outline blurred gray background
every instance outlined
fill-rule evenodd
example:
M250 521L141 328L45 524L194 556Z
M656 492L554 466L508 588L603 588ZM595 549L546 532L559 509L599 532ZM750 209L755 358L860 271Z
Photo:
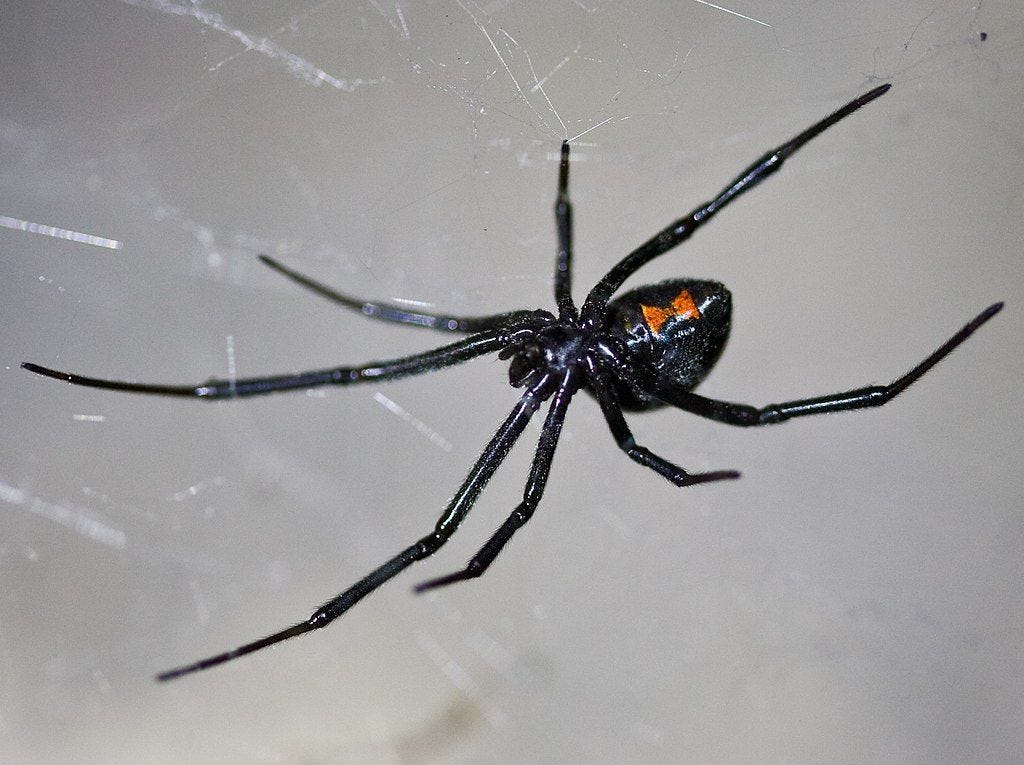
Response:
M0 758L10 762L821 762L1009 762L1022 760L1022 378L1024 14L1016 2L507 2L287 2L148 0L77 2L5 2L0 29L0 374ZM811 143L783 171L630 283L685 275L723 280L734 292L731 345L702 392L755 405L888 381L918 362L984 306L1005 298L1006 310L890 407L744 431L669 410L631 418L638 441L693 470L739 468L743 480L679 490L621 455L589 397L575 400L541 508L483 579L417 598L410 585L460 567L518 502L539 428L533 424L459 533L439 555L392 582L326 631L167 686L152 675L290 625L427 530L517 396L494 358L392 384L211 404L73 388L19 370L22 360L115 379L183 383L393 357L444 343L440 334L368 322L294 286L256 261L264 252L352 294L467 314L550 305L558 141L575 136L571 188L577 223L577 295L641 240L710 195L759 154L881 81L891 92Z

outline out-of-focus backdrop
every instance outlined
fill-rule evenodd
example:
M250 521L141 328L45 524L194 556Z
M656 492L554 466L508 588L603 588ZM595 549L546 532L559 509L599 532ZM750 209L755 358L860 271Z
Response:
M1022 401L1024 15L1016 2L601 2L286 2L139 0L75 3L9 1L2 12L0 111L0 756L7 762L338 762L1021 761L1022 729ZM669 410L631 418L638 441L693 470L741 469L743 480L680 490L630 462L615 446L594 403L582 395L573 405L542 507L483 579L418 598L410 585L460 567L518 502L538 430L532 425L451 544L365 601L328 630L167 686L152 675L292 624L427 530L517 396L494 358L398 383L213 404L78 389L20 370L23 360L113 379L184 383L394 357L445 343L436 333L369 322L302 290L257 262L262 252L350 293L465 314L550 305L558 141L572 137L578 296L631 247L712 194L757 155L882 81L891 92L809 144L783 171L630 283L685 275L723 280L734 292L732 342L702 392L757 405L891 380L919 361L987 304L1005 298L1005 311L891 406L744 431Z

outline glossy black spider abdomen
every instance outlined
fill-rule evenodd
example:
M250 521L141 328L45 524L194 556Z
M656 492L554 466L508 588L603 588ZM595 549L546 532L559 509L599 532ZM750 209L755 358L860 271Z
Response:
M656 396L659 389L690 390L703 380L721 355L729 335L731 315L731 294L720 282L688 279L673 279L631 290L609 304L604 332L623 343L628 362L635 372L632 376L640 385L631 385L624 378L616 378L616 391L623 407L635 410L664 405Z

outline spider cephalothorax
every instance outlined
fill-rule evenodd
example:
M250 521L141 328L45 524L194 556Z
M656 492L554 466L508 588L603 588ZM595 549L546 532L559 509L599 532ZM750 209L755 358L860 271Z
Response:
M578 311L571 294L572 218L568 194L569 144L562 143L555 215L558 242L554 283L557 312L520 310L482 317L461 317L413 312L385 303L365 301L347 296L261 255L261 260L280 273L341 305L378 319L469 335L444 347L411 356L353 367L344 366L262 378L213 380L198 386L129 383L82 376L27 363L22 366L39 374L80 385L124 391L209 399L235 398L327 385L344 386L423 373L494 352L509 362L509 381L523 390L519 402L501 425L430 532L319 608L307 620L239 648L157 675L162 681L214 666L326 625L414 562L431 555L450 538L534 414L545 401L551 401L521 503L463 570L419 584L419 591L482 575L514 533L528 521L540 501L570 399L582 386L596 397L616 443L630 458L679 486L739 477L735 470L691 473L635 443L622 410L668 405L732 425L761 425L806 415L882 405L913 383L1002 308L1002 302L988 307L912 370L888 385L866 387L759 408L708 398L692 392L718 359L729 333L731 298L724 286L714 281L675 279L636 288L612 301L612 296L639 267L682 242L730 202L780 168L786 158L818 134L890 89L884 84L854 100L752 163L714 198L673 223L621 260L596 284Z
M552 315L549 320L535 329L526 331L523 338L505 347L499 354L499 358L509 361L509 382L514 387L530 387L546 376L563 376L571 370L576 374L590 366L596 350L594 346L597 335L572 323L557 322Z

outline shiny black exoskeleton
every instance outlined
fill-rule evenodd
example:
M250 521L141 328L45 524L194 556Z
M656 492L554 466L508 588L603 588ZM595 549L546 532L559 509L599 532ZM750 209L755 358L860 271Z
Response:
M686 279L676 279L635 288L609 304L604 330L624 344L626 357L641 384L639 391L617 380L616 389L620 404L631 410L665 405L658 393L667 389L689 391L702 381L721 355L729 334L731 318L731 295L724 285L717 282Z
M308 619L262 639L159 675L163 681L219 664L329 624L358 601L415 562L432 554L450 538L543 401L551 400L521 503L463 570L418 585L420 591L481 575L517 530L530 518L541 498L569 402L581 387L595 396L617 445L633 460L680 486L738 477L736 470L692 474L635 443L622 411L667 405L734 425L760 425L805 415L882 405L909 386L1001 309L1001 302L988 307L915 368L889 385L868 387L759 408L712 399L691 392L719 358L730 330L730 293L718 282L680 279L643 286L611 299L627 278L647 262L683 242L728 203L779 169L787 157L816 135L890 89L885 84L857 98L751 164L711 200L662 230L615 265L594 287L578 310L571 295L572 212L568 197L569 145L563 142L555 214L558 242L554 286L558 315L545 311L515 311L483 317L461 317L413 312L391 305L348 297L265 256L261 259L274 270L343 306L375 318L469 335L444 347L403 358L352 367L345 366L260 378L209 381L197 386L128 383L81 376L26 363L25 369L79 385L124 391L212 399L235 398L318 386L378 382L449 366L495 351L509 363L509 380L514 387L525 389L514 409L499 428L431 531L315 611Z

